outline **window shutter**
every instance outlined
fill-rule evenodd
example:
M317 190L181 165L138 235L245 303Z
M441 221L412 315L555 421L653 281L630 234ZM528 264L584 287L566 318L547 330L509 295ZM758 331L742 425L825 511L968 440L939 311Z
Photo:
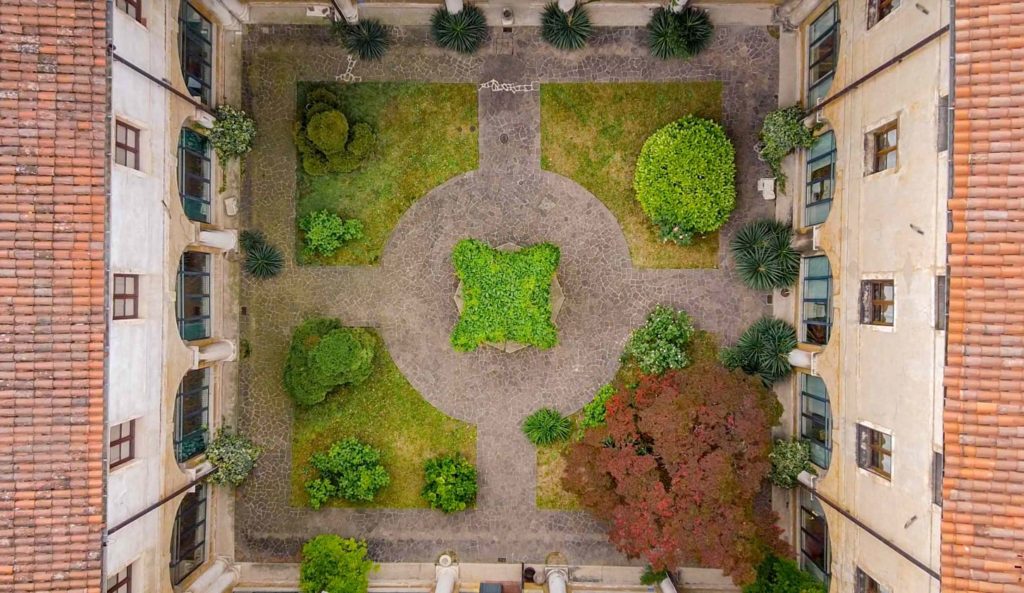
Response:
M871 281L861 281L860 302L860 322L863 324L867 324L871 323L871 313L872 285Z
M870 429L859 424L857 426L857 443L858 447L857 452L857 460L860 467L866 468L870 466Z

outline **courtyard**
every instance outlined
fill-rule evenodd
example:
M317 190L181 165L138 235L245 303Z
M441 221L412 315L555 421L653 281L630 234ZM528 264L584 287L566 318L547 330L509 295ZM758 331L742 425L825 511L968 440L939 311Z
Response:
M583 511L555 503L538 505L537 449L520 432L521 420L543 406L574 414L616 375L626 339L658 304L687 311L697 327L727 345L768 310L763 296L740 283L727 256L729 240L742 223L772 215L772 207L756 190L756 180L770 175L753 151L762 117L777 107L777 42L766 27L718 26L712 46L694 59L664 61L650 57L640 28L599 28L587 49L564 53L544 44L534 29L491 30L491 39L477 55L463 56L434 47L426 27L394 28L394 44L381 61L354 61L323 26L251 26L244 38L244 107L258 123L259 137L244 167L243 227L259 230L285 253L285 270L269 281L243 278L241 332L250 353L240 363L239 428L263 448L264 455L236 497L236 555L243 561L295 560L304 541L324 531L366 540L376 562L423 561L451 549L464 561L527 561L559 550L574 564L623 564L631 562L608 541L605 526ZM448 338L460 315L453 302L458 282L452 270L452 247L467 237L493 245L552 243L562 251L557 275L566 296L558 317L558 345L549 349L528 348L511 354L488 348L456 353ZM663 242L645 225L631 192L632 168L644 139L657 129L690 113L720 121L736 150L736 207L723 229L685 247ZM350 327L371 328L379 340L373 378L323 409L297 410L280 381L292 334L303 320L316 316L335 318ZM321 83L337 90L350 120L369 122L379 135L372 163L345 177L306 177L298 162L292 132L308 85ZM385 463L415 460L392 470L392 481L372 504L331 504L317 511L306 506L302 486L304 458L339 438L355 436L381 449ZM476 463L479 489L474 508L451 515L427 508L419 499L419 460L455 451ZM323 260L301 254L296 218L324 207L364 220L364 239Z

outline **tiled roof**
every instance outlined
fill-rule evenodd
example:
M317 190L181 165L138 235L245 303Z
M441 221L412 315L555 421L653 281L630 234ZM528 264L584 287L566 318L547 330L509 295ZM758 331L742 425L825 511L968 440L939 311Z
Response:
M104 0L0 0L0 591L97 592L101 589L100 567L103 514L103 402L105 159L107 128L106 4Z
M957 0L955 20L955 112L953 146L954 184L950 206L953 230L948 234L950 275L948 353L945 380L947 395L944 414L945 468L942 532L942 589L944 593L984 592L993 593L1024 593L1024 298L1024 38L1024 0Z

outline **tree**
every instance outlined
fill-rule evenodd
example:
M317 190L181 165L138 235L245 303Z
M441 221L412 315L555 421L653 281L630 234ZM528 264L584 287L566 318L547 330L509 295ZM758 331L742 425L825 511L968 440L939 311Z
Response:
M756 568L768 553L783 549L773 513L755 504L770 467L768 458L772 447L770 428L781 416L780 406L768 390L750 378L722 367L715 360L714 348L704 343L695 345L695 363L683 370L671 370L660 376L643 376L635 388L620 387L606 404L606 426L591 428L569 452L562 486L576 494L584 507L609 524L609 538L621 551L632 557L644 556L654 570L669 569L685 561L720 568L740 584L753 581Z
M365 542L342 538L336 535L322 534L308 541L302 548L302 560L300 570L300 585L302 593L366 593L369 584L368 573L378 567L366 557L367 547Z

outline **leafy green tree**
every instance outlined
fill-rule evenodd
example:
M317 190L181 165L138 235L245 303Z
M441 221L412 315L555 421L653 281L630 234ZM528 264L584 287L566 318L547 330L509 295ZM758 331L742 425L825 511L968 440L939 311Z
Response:
M363 329L342 327L339 320L319 317L306 320L294 331L283 375L284 388L299 406L311 406L322 402L331 391L343 385L357 385L366 380L372 370L375 343L371 334Z
M678 369L686 367L689 363L686 349L694 332L693 326L689 316L683 310L675 311L659 304L648 316L644 325L633 332L626 346L625 355L634 360L645 374L655 375L663 373L670 369Z
M303 593L366 593L369 585L369 571L378 569L377 565L367 558L366 542L343 538L329 533L314 537L302 547L302 561L300 567L300 588Z
M327 452L314 453L310 460L310 464L320 475L306 484L310 505L313 509L318 509L331 498L340 498L353 502L371 502L379 490L390 484L390 476L382 465L380 451L352 437L334 443Z
M451 513L464 510L475 502L477 493L477 473L475 467L467 460L459 454L453 454L430 459L426 462L424 470L426 483L422 492L423 499L427 501L431 508L439 509L446 513Z

